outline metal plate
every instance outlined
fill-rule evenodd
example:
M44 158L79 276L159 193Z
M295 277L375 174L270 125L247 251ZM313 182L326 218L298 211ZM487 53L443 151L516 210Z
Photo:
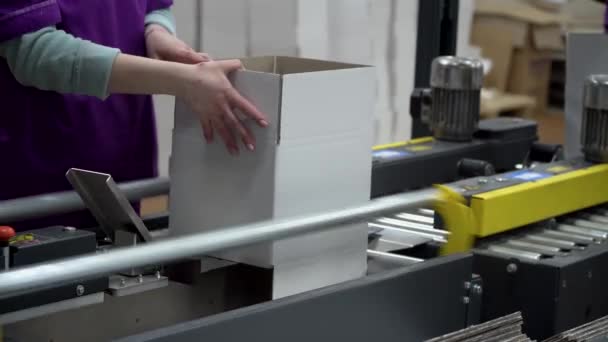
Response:
M138 277L130 277L115 275L110 277L109 292L114 296L121 297L158 289L164 287L168 286L169 282L168 278L160 275L145 275Z
M115 230L123 230L137 233L142 241L152 241L152 237L140 218L134 210L127 199L118 187L110 175L101 173L77 169L70 169L66 175L67 178L83 200L99 224L101 228L110 238Z
M124 339L123 342L148 341L283 341L299 342L320 341L342 341L359 342L400 340L405 341L420 341L463 328L466 320L466 306L463 301L464 282L470 280L472 264L470 255L456 255L434 259L396 270L366 277L362 279L291 297L230 312L206 319L198 320Z
M0 326L14 323L63 311L79 308L90 305L102 303L104 300L104 292L100 292L94 294L82 296L54 303L14 312L6 314L0 315Z

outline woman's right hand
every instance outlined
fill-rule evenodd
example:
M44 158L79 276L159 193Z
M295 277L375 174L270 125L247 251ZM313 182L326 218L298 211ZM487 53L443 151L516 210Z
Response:
M212 61L191 65L192 71L178 96L184 100L190 106L191 110L199 116L206 141L210 144L214 139L215 132L219 135L230 153L236 156L239 152L238 139L242 142L246 148L253 152L255 148L255 139L252 133L239 119L233 110L238 110L244 115L254 120L260 127L268 127L267 117L238 92L228 80L227 75L231 72L244 69L240 60L225 60L223 61Z

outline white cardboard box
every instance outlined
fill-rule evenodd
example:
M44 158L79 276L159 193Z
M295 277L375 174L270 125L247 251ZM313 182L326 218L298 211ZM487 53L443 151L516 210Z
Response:
M253 153L242 149L239 157L230 156L221 142L208 145L204 144L198 118L178 101L176 107L171 166L171 234L178 236L219 229L235 225L311 214L366 203L369 199L370 191L373 112L375 100L375 72L372 67L287 57L259 57L243 60L248 71L240 71L231 76L234 86L270 118L270 128L263 129L247 121L256 136L257 148ZM278 298L360 277L366 273L367 230L365 222L322 232L220 253L214 256L226 259L274 269L273 297Z

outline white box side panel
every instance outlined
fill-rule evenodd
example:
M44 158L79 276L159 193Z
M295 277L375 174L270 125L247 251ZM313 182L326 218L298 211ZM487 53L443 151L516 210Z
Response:
M333 136L357 131L364 125L368 125L371 129L375 98L375 69L371 67L358 68L285 75L283 79L283 86L281 134L281 140L308 139L312 137Z
M334 252L317 256L307 259L294 260L294 262L277 265L274 269L273 290L273 298L276 299L324 287L359 278L365 275L366 271L366 258L361 258L361 251L357 248L335 250Z
M278 150L276 172L275 218L299 216L361 204L369 201L371 177L371 159L374 95L374 68L361 68L355 69L288 75L284 77L281 128L281 142ZM358 278L366 273L366 260L367 232L363 223L275 242L273 255L274 273L274 298Z
M217 135L214 144L207 145L203 140L198 117L180 102L176 107L176 121L173 138L173 150L171 164L171 195L170 206L171 210L170 227L172 235L178 236L271 219L273 214L274 200L276 142L280 93L280 78L276 75L247 72L239 72L234 75L233 83L238 90L261 110L267 114L271 122L271 127L264 129L258 127L252 121L247 123L256 136L257 144L256 152L252 152L242 149L239 157L230 156ZM217 255L232 260L251 263L265 267L271 259L272 247L268 244L254 249L240 250L226 254Z
M299 144L292 142L284 142L279 148L277 157L274 210L274 218L281 218L298 216L339 209L369 202L371 178L371 145L372 137L371 126L351 135L339 136L328 139L310 139ZM274 248L274 265L296 259L314 256L331 250L359 246L362 252L360 256L364 257L367 236L365 230L341 230L327 230L327 231L276 242Z

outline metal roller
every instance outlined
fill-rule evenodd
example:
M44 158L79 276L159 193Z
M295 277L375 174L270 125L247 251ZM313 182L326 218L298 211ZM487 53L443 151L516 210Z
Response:
M608 232L608 225L601 223L595 222L590 220L579 218L573 218L571 219L567 219L563 222L579 227L587 228L601 231L606 232Z
M434 217L435 213L434 210L428 209L417 209L417 213L421 214L421 215Z
M425 233L441 236L445 236L450 235L450 232L443 230L436 229L431 225L422 224L408 221L389 218L381 218L377 220L379 223L386 224L410 230L419 231Z
M372 228L376 228L388 230L399 233L404 234L426 238L440 243L447 243L447 240L443 236L426 232L415 230L408 229L401 227L397 227L385 224L373 223L368 223L368 227Z
M556 229L559 231L577 234L585 236L591 237L597 240L602 241L608 238L608 233L606 232L596 230L582 227L565 224L559 224Z
M541 243L546 245L560 248L566 250L583 250L585 247L580 246L575 242L563 239L552 238L538 234L530 234L526 236L521 240L532 242Z
M503 245L492 245L488 247L488 250L498 254L504 255L510 258L520 258L532 260L539 260L542 258L542 254L518 249L502 244Z
M534 242L530 242L522 240L517 239L507 240L506 245L520 249L522 249L550 256L564 256L568 254L564 252L560 248L543 245Z
M432 217L425 216L421 215L417 215L408 213L403 213L395 215L396 218L410 221L431 225L431 227L434 223L434 218Z
M584 213L586 214L582 214L582 218L583 217L593 222L600 223L604 224L607 228L608 230L608 216L596 214L590 214Z
M368 250L367 253L368 257L375 259L381 260L392 264L405 265L409 265L421 262L425 261L422 259L389 253L372 250Z
M601 243L601 240L585 235L579 235L581 234L559 231L549 229L545 229L539 234L542 236L552 238L565 239L576 243L585 245L596 244Z

